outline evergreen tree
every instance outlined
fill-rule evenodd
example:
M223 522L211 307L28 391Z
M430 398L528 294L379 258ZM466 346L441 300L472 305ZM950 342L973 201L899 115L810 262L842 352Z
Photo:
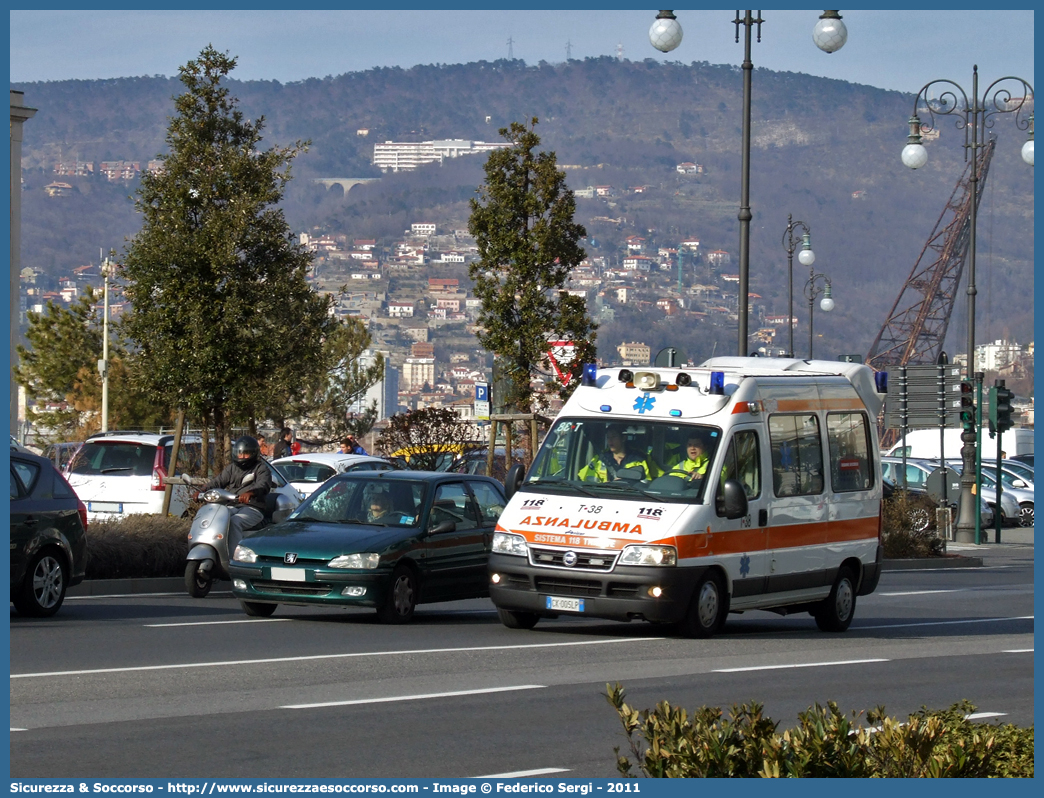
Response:
M575 198L557 165L555 152L535 152L541 141L533 129L538 121L534 117L529 128L517 122L499 132L512 146L491 152L485 164L485 182L478 190L479 197L471 199L469 229L478 246L479 258L468 267L475 284L475 294L481 301L479 342L496 356L509 388L503 404L525 413L546 402L547 396L535 396L532 383L536 369L548 370L548 340L569 340L576 343L575 355L568 368L568 384L556 386L564 393L574 386L582 364L593 359L595 326L588 316L585 299L568 294L564 289L569 272L586 257L578 241L587 234L583 226L574 222Z
M275 414L270 397L303 395L323 366L322 342L336 324L328 314L329 300L316 294L304 280L312 257L296 242L277 204L289 179L290 162L306 145L260 150L264 118L247 122L221 81L235 67L236 60L209 47L178 71L186 92L174 98L176 114L169 121L161 171L143 174L135 205L143 217L143 228L129 245L122 269L132 310L123 327L138 349L140 382L154 401L168 407L181 407L199 419L210 419L216 428L219 458L227 451L228 430L233 423L252 423L260 413Z

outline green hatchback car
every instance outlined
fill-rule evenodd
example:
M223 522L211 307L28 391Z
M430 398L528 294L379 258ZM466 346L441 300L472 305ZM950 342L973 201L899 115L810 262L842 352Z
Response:
M486 568L496 522L506 503L502 485L494 479L480 476L414 471L350 472L329 479L282 523L249 533L236 548L229 568L234 592L248 616L271 616L279 604L374 607L381 622L408 623L417 604L488 596Z

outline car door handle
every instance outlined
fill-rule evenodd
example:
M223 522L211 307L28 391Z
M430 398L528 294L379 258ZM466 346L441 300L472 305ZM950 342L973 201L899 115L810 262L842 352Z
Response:
M767 509L763 508L759 510L758 519L758 523L759 527L764 527L768 525L768 514Z

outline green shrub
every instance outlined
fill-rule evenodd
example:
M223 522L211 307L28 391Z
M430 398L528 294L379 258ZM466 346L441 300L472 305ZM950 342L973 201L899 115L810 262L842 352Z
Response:
M889 558L903 558L941 556L944 551L944 540L938 536L936 520L936 505L928 496L897 490L891 498L882 502L884 557Z
M161 577L181 576L184 572L188 545L188 533L191 523L190 519L136 514L117 521L92 522L88 525L87 540L86 579L99 579Z
M763 715L763 705L756 702L732 707L729 718L718 708L702 706L689 717L685 710L661 701L653 710L637 710L626 704L622 685L607 685L607 699L617 712L625 730L633 762L615 747L618 771L624 776L643 775L649 777L1022 777L1033 778L1034 729L966 720L976 707L965 701L941 711L923 708L903 722L886 716L882 707L868 712L866 725L856 725L860 712L848 719L832 701L825 707L818 704L799 714L797 727L779 733L777 723Z

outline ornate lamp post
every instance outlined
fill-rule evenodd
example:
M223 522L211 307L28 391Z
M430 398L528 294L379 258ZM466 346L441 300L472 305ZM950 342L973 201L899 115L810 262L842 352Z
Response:
M793 256L800 243L801 250L797 258L802 265L811 267L815 261L815 256L810 243L810 228L802 221L793 221L792 215L788 214L788 224L783 236L782 243L788 257L788 324L789 338L788 357L794 357L793 285ZM804 232L799 239L795 239L795 232L798 228Z
M743 96L741 178L741 196L738 217L740 228L739 259L738 356L748 355L749 255L750 223L752 216L749 200L750 166L751 82L753 67L751 56L752 27L757 26L757 41L760 42L762 20L759 9L756 16L748 9L741 15L738 9L734 20L736 41L740 39L740 27L744 27ZM847 39L847 30L836 11L825 11L813 32L813 39L819 48L829 53L841 48ZM660 11L649 32L650 41L655 48L663 52L670 52L682 42L682 29L672 11Z
M814 269L810 269L810 277L804 288L804 293L809 305L809 360L813 360L813 313L815 300L822 294L823 298L820 304L821 309L825 312L831 312L835 305L832 295L832 286L828 276L821 273L815 273ZM823 280L823 287L817 286L817 280Z
M1023 145L1022 156L1026 163L1033 166L1033 88L1025 79L1011 76L1000 78L989 85L980 97L977 64L973 68L971 97L955 82L942 79L930 81L916 94L907 146L902 151L903 163L914 170L927 163L927 152L922 143L921 132L935 129L935 116L951 115L956 117L955 126L965 133L965 159L971 156L970 172L969 255L969 277L966 291L968 302L967 379L974 382L975 363L976 238L980 150L985 145L986 131L994 125L993 116L1004 113L1016 113L1016 128L1029 131L1029 140ZM961 491L956 537L957 542L975 543L975 523L978 504L974 496L976 448L976 432L970 422L965 422L963 431ZM923 125L917 111L922 108L927 109L930 121ZM929 90L941 86L942 92L938 99L929 99ZM1029 119L1022 118L1028 103Z

